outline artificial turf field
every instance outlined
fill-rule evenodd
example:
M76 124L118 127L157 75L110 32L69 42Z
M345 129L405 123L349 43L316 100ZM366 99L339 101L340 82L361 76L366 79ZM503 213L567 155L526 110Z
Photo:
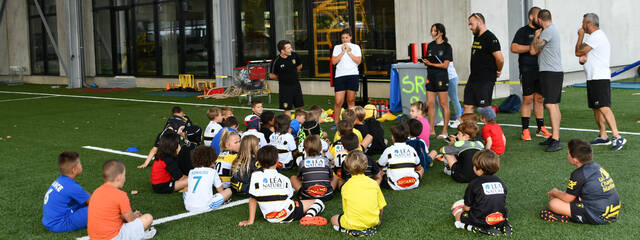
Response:
M0 228L0 239L67 239L87 236L87 230L64 233L49 233L41 224L43 197L46 190L59 174L56 155L65 150L78 151L85 171L75 180L90 193L102 184L100 167L107 159L120 158L127 166L125 191L138 190L138 195L129 195L132 207L144 213L150 213L157 219L185 212L181 194L162 195L153 193L149 180L150 168L136 169L143 159L81 148L87 145L123 151L132 145L140 148L139 154L146 155L158 133L162 128L173 104L67 97L63 96L29 99L41 95L25 95L6 92L25 92L75 95L242 106L236 99L216 100L199 100L191 98L148 96L149 89L130 89L125 91L106 93L73 92L63 88L51 89L49 85L25 85L21 86L0 86L0 105L3 115L0 126L0 152L2 156L0 207L4 221ZM572 138L593 139L598 133L570 130L561 130L562 151L547 153L537 144L542 138L527 142L519 141L520 127L503 126L507 141L507 151L501 158L501 169L497 174L507 185L507 205L515 239L637 239L640 234L640 199L638 171L640 151L637 147L640 142L640 134L622 134L629 141L621 151L613 152L606 146L594 146L594 159L608 171L614 180L622 202L622 210L616 223L604 226L581 225L572 223L549 223L538 218L538 212L545 207L548 200L546 192L554 187L564 190L573 167L567 161L566 143ZM382 190L387 201L381 225L373 239L412 239L423 238L450 239L483 238L488 237L454 228L450 208L453 202L463 197L466 184L456 183L442 172L442 163L437 162L425 175L418 189L406 191ZM328 239L349 237L332 230L331 226L300 226L298 222L287 224L269 224L257 212L255 225L237 228L237 223L248 218L248 208L245 204L157 225L157 239ZM593 116L586 103L586 90L582 88L565 88L561 106L563 117L562 128L596 129ZM612 94L613 109L620 131L640 133L640 112L636 104L640 103L640 95L632 95L640 90L614 90ZM208 122L205 112L210 107L179 104L195 124L204 128ZM340 194L326 204L326 211L321 215L329 219L332 215L342 213ZM306 106L317 104L326 109L329 96L305 96ZM517 114L498 114L498 123L520 124L520 118ZM234 114L242 120L251 110L235 108ZM439 149L444 143L432 137L430 149ZM265 108L275 108L278 97L274 93L272 104L265 104ZM391 122L383 124L389 139ZM329 124L324 124L323 128L329 131Z

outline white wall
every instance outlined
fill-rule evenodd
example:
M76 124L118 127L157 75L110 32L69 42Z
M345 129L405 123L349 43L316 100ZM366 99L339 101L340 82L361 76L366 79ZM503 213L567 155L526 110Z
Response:
M485 18L485 22L487 29L494 33L494 34L499 40L501 47L501 51L505 60L502 73L498 80L504 80L509 79L509 63L508 55L510 51L511 36L508 33L508 11L507 0L471 0L470 5L470 12L466 15L468 16L475 12L482 13Z
M584 13L592 12L598 14L600 21L600 27L606 34L611 44L611 63L612 67L616 66L627 65L636 61L640 60L640 22L636 17L640 8L640 1L632 0L614 0L610 1L592 0L567 0L561 1L539 0L533 0L533 5L548 9L552 12L553 21L561 32L562 44L562 63L565 72L582 71L583 69L574 54L574 50L577 39L577 31L581 26Z

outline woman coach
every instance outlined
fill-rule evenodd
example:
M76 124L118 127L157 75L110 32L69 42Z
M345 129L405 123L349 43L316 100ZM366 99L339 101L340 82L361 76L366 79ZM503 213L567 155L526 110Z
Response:
M351 43L352 37L349 29L344 29L341 33L341 44L334 47L331 59L332 63L336 63L334 85L335 94L334 117L336 122L340 120L339 118L344 101L346 92L347 105L350 108L355 106L355 97L359 87L358 79L359 75L358 65L361 63L362 57L361 49L358 45Z

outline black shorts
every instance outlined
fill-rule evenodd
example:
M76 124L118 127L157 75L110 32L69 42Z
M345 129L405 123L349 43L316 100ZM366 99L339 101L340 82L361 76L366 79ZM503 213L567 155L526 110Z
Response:
M285 222L297 221L303 218L305 214L303 205L301 201L299 200L293 200L294 202L294 209L292 213L285 219L282 221Z
M541 94L540 76L539 72L535 71L537 72L523 72L520 74L520 78L523 94L523 96L529 96L533 94L534 93L536 93Z
M172 193L174 192L175 182L176 181L172 180L171 181L166 183L156 184L152 185L153 191L157 193Z
M359 76L357 75L346 75L348 76L343 76L335 78L333 82L335 92L348 90L353 91L358 91L359 87Z
M426 86L426 90L432 92L447 92L448 90L449 81L448 76L447 74L433 74L433 76L429 76L427 80Z
M561 102L561 98L563 82L564 72L553 72L545 71L540 73L540 82L542 93L544 99L543 104L557 104Z
M301 87L299 83L285 83L279 82L279 108L286 110L291 110L295 108L304 106L303 96L302 94Z
M579 223L594 224L600 224L592 218L590 214L587 211L582 202L578 201L575 201L570 203L571 217L571 221Z
M492 102L492 96L495 85L495 81L488 82L482 82L468 83L465 88L464 93L464 98L463 105L472 105L476 107L484 107L491 106Z
M610 80L606 79L604 80L591 80L587 81L587 91L588 107L594 109L598 109L602 107L610 107L611 101Z

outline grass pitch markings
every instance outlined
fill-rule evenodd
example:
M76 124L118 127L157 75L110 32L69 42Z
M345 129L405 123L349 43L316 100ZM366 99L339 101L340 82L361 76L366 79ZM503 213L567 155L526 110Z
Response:
M10 99L0 100L0 102L5 102L18 101L29 100L40 99L56 97L58 96L41 96L39 97L34 97L24 98Z

